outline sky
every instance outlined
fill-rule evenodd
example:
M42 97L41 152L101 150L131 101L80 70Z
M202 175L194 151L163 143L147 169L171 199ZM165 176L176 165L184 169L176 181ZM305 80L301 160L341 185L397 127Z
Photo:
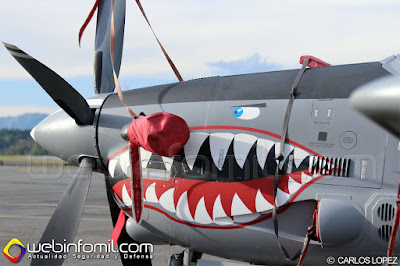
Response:
M299 0L221 0L217 1L205 0L142 0L142 4L155 31L185 80L208 76L237 74L299 68L299 57L303 55L313 55L333 65L377 61L400 52L400 2L396 0ZM93 57L95 17L88 27L82 39L81 48L78 44L78 32L96 0L71 0L67 1L53 0L14 0L3 2L0 11L0 40L17 46L52 69L65 79L85 97L93 96ZM127 6L124 51L120 76L121 84L124 90L177 81L134 1L127 0ZM49 113L59 108L54 102L11 56L4 47L0 47L0 117L32 112Z

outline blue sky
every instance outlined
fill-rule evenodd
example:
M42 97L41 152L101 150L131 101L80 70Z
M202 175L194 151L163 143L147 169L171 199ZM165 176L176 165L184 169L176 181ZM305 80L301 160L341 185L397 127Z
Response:
M400 38L395 34L400 28L400 2L393 0L326 0L322 1L312 0L297 1L293 0L268 1L262 0L222 0L218 1L170 0L147 0L142 3L155 30L185 79L216 75L225 75L293 68L297 68L299 57L305 54L311 54L333 64L341 64L376 61L400 52ZM85 97L93 95L93 82L92 73L95 20L91 22L82 40L82 48L78 46L77 38L79 29L95 1L15 0L3 3L0 12L0 40L14 44L54 70L68 81ZM133 0L127 2L125 46L121 74L122 89L128 89L169 82L176 80ZM15 115L19 113L37 111L50 112L57 108L50 98L7 52L5 48L0 47L0 89L2 93L0 100L0 116Z

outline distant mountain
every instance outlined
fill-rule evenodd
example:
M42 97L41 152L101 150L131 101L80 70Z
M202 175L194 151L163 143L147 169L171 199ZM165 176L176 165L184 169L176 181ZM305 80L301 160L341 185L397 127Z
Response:
M0 117L0 129L4 128L5 129L18 129L22 130L31 129L34 127L46 117L49 115L47 114L35 113L31 113L29 114L25 114L15 117Z

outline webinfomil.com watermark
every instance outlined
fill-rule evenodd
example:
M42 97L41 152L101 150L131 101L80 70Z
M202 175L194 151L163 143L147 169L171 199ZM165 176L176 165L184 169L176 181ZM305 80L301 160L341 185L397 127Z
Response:
M59 243L53 240L49 243L27 243L23 245L26 250L27 256L24 256L28 259L53 260L58 259L65 259L69 258L81 260L102 260L107 259L118 260L121 254L126 259L152 259L154 250L152 243L122 243L118 245L115 245L114 240L109 241L106 243L87 243L82 239L80 239L73 243L67 243L65 239L63 243ZM18 259L18 262L21 258L21 255Z

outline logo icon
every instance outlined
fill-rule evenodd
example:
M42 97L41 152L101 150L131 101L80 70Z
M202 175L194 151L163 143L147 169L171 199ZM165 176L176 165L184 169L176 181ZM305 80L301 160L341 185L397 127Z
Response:
M11 262L16 263L20 261L24 255L26 251L26 249L24 245L17 239L15 238L11 240L4 249L3 252L5 255ZM14 257L9 254L9 250L11 246L12 246L15 245L19 247L20 249L20 253L18 257Z

